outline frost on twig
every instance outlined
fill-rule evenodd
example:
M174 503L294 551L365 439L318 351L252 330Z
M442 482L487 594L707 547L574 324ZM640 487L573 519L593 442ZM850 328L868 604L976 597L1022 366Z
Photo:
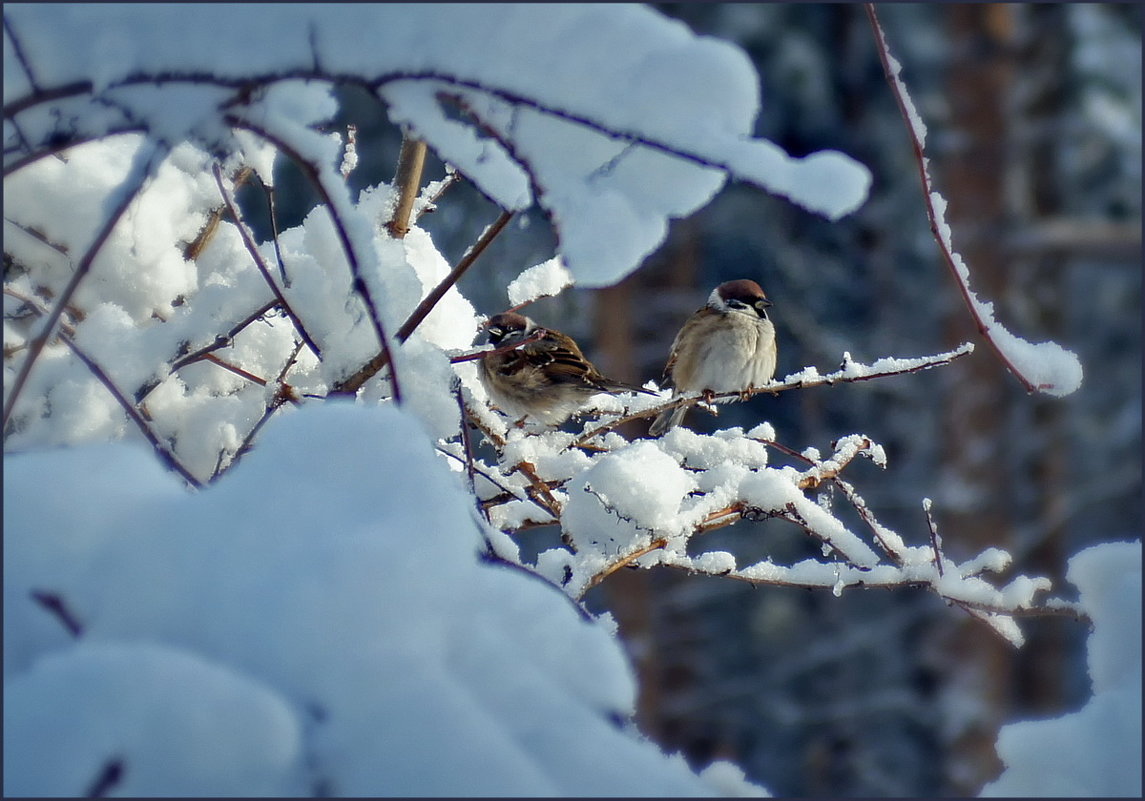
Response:
M938 355L907 359L885 358L877 360L869 366L851 360L849 353L845 353L840 369L822 376L815 367L808 367L779 381L741 393L737 392L720 393L709 396L699 393L684 394L665 403L649 405L650 401L638 399L643 405L603 424L589 430L578 439L578 444L586 444L598 436L635 420L654 417L667 410L683 406L693 406L710 399L720 403L747 399L761 393L777 394L783 391L867 380L911 373L947 364L972 352L975 347L970 343L965 343L958 348Z
M941 542L931 522L912 537L904 536L882 524L844 473L859 456L885 467L886 455L879 445L860 433L838 439L825 459L812 449L802 453L780 442L766 422L747 432L735 427L708 435L677 427L658 439L628 441L613 431L618 420L643 418L666 407L659 404L622 415L604 425L586 423L587 434L502 426L495 434L487 421L480 424L497 455L496 464L478 463L482 470L497 477L498 489L485 492L483 506L493 526L512 533L543 523L531 509L544 508L547 521L560 524L564 545L541 552L534 568L577 600L622 568L665 567L755 584L827 589L838 595L848 588L922 587L978 618L1016 647L1024 641L1015 619L1038 614L1081 614L1069 601L1043 598L1052 589L1048 579L1017 576L999 586L983 576L1009 569L1010 555L993 548L958 565L941 553ZM733 554L702 549L703 534L741 522L771 519L793 524L820 544L824 557L783 564L769 560L741 566ZM972 351L971 345L947 353L910 360L885 359L865 366L846 358L840 370L823 376L810 367L761 391L784 390L886 377L945 364ZM813 495L826 483L836 487L863 526L855 531L835 512L819 504ZM773 466L769 454L780 453L803 466ZM481 420L472 405L469 419Z
M878 52L888 81L909 131L922 185L925 204L932 231L946 264L979 331L1005 366L1022 384L1028 392L1038 391L1053 396L1066 396L1077 390L1082 382L1082 367L1076 355L1053 342L1032 343L1010 332L994 318L993 303L979 299L970 287L970 271L959 254L953 250L950 228L945 219L946 200L933 188L924 149L926 127L915 107L900 76L901 65L892 56L873 4L867 2L865 6L873 28Z

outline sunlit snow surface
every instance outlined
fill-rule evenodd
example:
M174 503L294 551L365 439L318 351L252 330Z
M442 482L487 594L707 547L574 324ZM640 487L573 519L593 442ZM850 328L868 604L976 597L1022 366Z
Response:
M688 215L709 201L731 174L832 219L852 212L864 202L872 178L867 168L842 153L827 151L795 159L771 142L750 136L759 108L759 79L746 53L728 42L693 34L686 26L638 4L421 4L32 6L6 8L5 15L39 87L54 87L87 80L107 103L93 104L86 93L18 115L23 135L34 142L58 130L90 135L141 122L171 145L188 138L233 149L253 146L249 135L236 144L227 126L234 120L270 131L335 177L342 160L330 150L335 138L308 131L305 125L332 115L330 93L322 83L310 83L306 93L289 77L355 76L385 99L391 120L407 125L505 209L523 209L537 202L552 214L568 267L582 287L609 286L634 269L665 238L669 219ZM5 47L5 103L26 96L30 79L10 47ZM222 108L235 96L234 81L251 76L271 76L274 89L243 104ZM179 76L159 85L138 78L147 75Z
M415 419L399 411L328 403L274 420L257 450L216 486L190 494L144 450L123 443L6 457L4 489L5 715L4 783L5 795L82 795L111 759L125 766L116 794L135 795L365 795L712 795L719 787L750 791L730 765L702 779L634 732L617 727L634 709L634 677L609 627L585 620L565 596L536 577L478 561L482 540L469 495L441 463ZM35 590L57 594L84 629L78 641L29 594Z
M1086 549L1070 559L1067 578L1079 588L1082 603L1095 623L1088 644L1088 665L1093 695L1081 710L1052 719L1018 722L1000 729L997 750L1007 769L999 779L983 788L983 797L1140 797L1142 792L1142 554L1140 541L1120 543L1108 543Z

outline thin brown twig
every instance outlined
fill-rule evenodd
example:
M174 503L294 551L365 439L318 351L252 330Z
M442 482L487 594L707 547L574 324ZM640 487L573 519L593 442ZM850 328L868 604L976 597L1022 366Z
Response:
M171 363L172 371L204 358L209 353L232 345L234 339L240 332L279 305L276 299L272 299L261 306L233 326L224 334L219 336L210 344L180 357Z
M461 182L462 177L460 173L453 169L449 168L449 172L436 192L419 209L415 218L415 222L420 220L422 216L435 210L438 203L445 193L451 188Z
M232 345L235 336L248 326L277 306L277 300L272 299L233 326L229 331L216 337L210 344L179 357L170 362L169 368L170 372L174 372L192 363L203 360L212 352ZM146 382L135 392L134 397L136 403L141 403L162 381L152 378Z
M397 335L399 342L404 342L420 324L446 293L472 265L515 215L513 211L502 211L498 218L482 232L478 239L466 252L453 269L418 305L399 329Z
M485 229L480 237L467 251L448 275L439 282L422 300L399 329L396 336L399 343L404 343L448 291L472 265L509 221L513 212L502 212L499 218L490 226ZM368 380L390 362L389 352L382 351L351 376L338 384L330 391L331 395L354 394Z
M478 360L490 355L499 354L518 349L525 345L542 339L547 332L542 328L538 328L526 338L493 348L485 348L469 353L456 356L450 358L450 363L454 364Z
M933 201L933 185L929 173L923 144L914 125L905 92L890 62L891 56L884 32L880 23L873 3L864 3L865 8L873 29L879 56L885 75L910 135L914 154L921 180L925 206L932 234L978 331L985 339L1002 363L1019 381L1028 393L1049 387L1036 385L1025 376L1009 358L993 336L978 310L968 284L961 275L953 253L940 233L939 216Z
M244 245L284 313L289 317L303 340L320 360L322 351L307 330L301 318L294 310L272 277L269 267L259 251L251 232L245 223L230 191L225 184L220 166L217 162L212 167L215 180L224 202Z
M647 545L611 563L606 567L592 576L578 595L578 600L583 599L584 595L614 573L654 550L663 549L667 544L667 538L657 538Z
M274 393L259 419L247 434L225 466L222 463L222 453L209 481L213 483L220 477L224 470L232 468L251 448L254 440L261 429L280 407L289 402L295 405L300 405L297 394L290 386L285 383L285 377L295 362L303 344L301 341L296 341L293 351L276 377Z
M3 220L13 226L20 231L61 255L71 260L66 246L52 241L44 234L38 230L27 226L5 215Z
M228 362L221 359L212 353L203 354L203 360L213 363L245 379L264 387L269 383L264 379Z
M198 490L204 485L183 466L174 453L159 437L151 427L149 422L131 400L122 393L105 371L78 346L67 332L60 330L60 338L87 367L100 382L105 386L155 450L161 462L178 474L190 485Z
M333 223L352 275L354 291L361 297L367 308L368 315L375 330L385 361L390 367L390 379L393 400L400 405L402 399L398 374L393 365L389 339L382 321L378 305L362 273L361 263L346 226L321 178L321 171L295 148L280 137L260 126L233 114L226 114L223 119L233 127L248 131L274 145L294 161L306 176L322 200Z
M958 348L949 352L919 359L917 363L905 368L878 370L860 374L848 373L845 369L829 374L774 383L740 392L717 393L713 394L695 393L679 396L661 404L616 418L584 434L575 441L577 445L586 443L595 437L633 421L658 415L663 412L683 406L692 406L699 403L719 400L732 401L745 400L763 393L775 394L792 389L805 389L825 385L850 383L913 373L948 364L972 352L974 348L971 343L965 343Z
M561 504L552 494L549 484L537 475L535 465L527 461L522 461L513 466L513 471L520 472L529 482L532 489L536 495L532 497L539 497L544 507L553 517L559 520L561 513Z
M184 247L183 256L185 260L192 261L197 259L211 242L217 232L223 216L227 209L225 204L213 208L209 214L207 220L194 239ZM236 190L247 182L253 174L253 169L249 167L242 167L231 182Z

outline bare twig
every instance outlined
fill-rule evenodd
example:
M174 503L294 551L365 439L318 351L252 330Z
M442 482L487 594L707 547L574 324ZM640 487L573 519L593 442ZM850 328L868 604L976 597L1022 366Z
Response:
M479 238L466 252L453 269L418 305L399 329L397 335L399 341L404 342L420 324L446 293L461 277L487 248L492 241L505 227L514 215L512 211L502 211L499 217L483 231Z
M399 329L396 336L399 342L405 342L446 293L470 267L511 219L513 212L502 212L498 219L484 231L477 241L470 247L450 273L437 284L422 300ZM390 360L388 352L382 351L356 372L331 390L331 395L354 394L365 382L388 364Z
M29 592L33 600L56 617L73 638L77 638L83 633L83 627L78 619L58 593L34 589Z
M170 362L170 371L174 372L192 363L206 359L210 353L232 345L235 336L252 323L262 317L277 306L277 300L272 299L257 309L245 318L237 323L226 333L218 336L210 344L179 357ZM134 394L135 403L140 403L162 382L158 379L152 378L142 385Z
M258 181L263 191L266 200L268 216L271 227L272 238L277 262L281 279L285 288L291 288L291 282L286 270L279 239L280 231L278 225L278 220L276 204L276 194L273 184L268 183L262 176L252 170L253 175Z
M632 552L611 563L605 568L592 576L578 595L578 600L583 599L584 595L614 573L637 560L652 551L664 548L667 544L667 540L663 538L657 538L647 545Z
M245 223L229 189L226 187L219 164L216 162L213 166L213 172L219 191L246 248L283 311L291 320L305 343L320 360L323 352L307 331L301 317L297 315L271 276L269 268L258 249L251 233Z
M444 455L466 465L467 469L471 465L475 474L483 477L509 497L504 502L509 500L524 501L536 503L534 499L527 497L522 498L515 491L508 487L487 471L477 466L471 458L464 458L447 450L440 445L434 447ZM542 506L537 504L544 511L550 511Z
M153 430L147 420L131 400L122 393L103 369L81 350L69 335L61 331L61 339L72 351L104 385L140 430L156 452L161 462L182 477L188 484L197 489L202 488L202 483L181 464L173 452L159 437Z
M3 220L28 236L32 238L63 256L70 259L67 246L51 241L41 232L8 217L4 216Z
M22 365L14 380L4 409L2 427L7 432L8 423L20 394L37 359L52 335L56 325L82 280L88 273L94 261L124 213L136 198L166 152L165 146L150 141L137 153L135 162L129 174L119 188L120 198L114 206L76 267L72 276L49 313L41 331L30 343L28 352Z
M542 506L555 518L559 520L561 513L561 504L552 494L549 484L538 476L534 463L522 461L516 464L511 472L520 472L529 482L531 487L536 494L530 497L538 498Z
M940 576L944 575L943 559L941 549L941 540L938 533L936 524L932 515L930 498L925 498L923 504L930 534L930 539L934 555L934 563Z
M223 360L211 353L205 353L202 358L206 361L209 361L245 379L262 386L266 386L268 381L239 367Z
M280 137L262 127L240 117L228 113L224 120L234 127L248 131L271 143L295 162L308 178L322 200L332 220L353 277L353 286L367 307L368 315L375 329L386 364L390 366L390 378L393 399L397 404L402 403L399 378L393 366L390 343L376 302L362 273L361 264L345 224L336 208L332 197L323 183L320 170L291 145Z
M285 382L285 377L295 362L303 344L301 341L296 341L294 348L275 380L274 391L261 417L247 434L226 465L222 463L222 453L209 481L213 482L218 479L224 470L233 467L242 456L249 451L257 434L279 408L288 402L296 405L300 405L296 391Z
M198 258L214 238L223 215L228 210L225 204L213 208L198 235L184 249L183 256L185 260L192 261ZM237 173L232 182L235 191L247 182L254 173L253 169L249 167L243 167Z
M434 211L438 202L447 191L461 181L461 174L451 168L447 167L448 171L447 175L438 189L419 210L415 218L415 222L421 218L425 214Z
M410 218L414 203L418 195L427 151L427 143L413 137L407 132L403 138L394 180L394 184L400 193L392 218L385 226L393 238L403 238L410 229Z
M498 354L518 349L525 345L539 340L544 337L547 332L542 328L537 328L534 332L524 339L493 348L483 348L469 353L465 353L450 358L450 363L454 364L478 360L490 355Z

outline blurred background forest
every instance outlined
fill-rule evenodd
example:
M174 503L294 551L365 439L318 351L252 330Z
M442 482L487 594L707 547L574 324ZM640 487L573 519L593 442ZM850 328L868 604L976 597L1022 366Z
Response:
M869 200L857 213L833 224L753 188L730 184L701 212L675 223L665 244L623 283L602 291L573 290L529 306L526 313L575 337L604 373L628 381L658 379L676 329L719 281L750 276L769 292L780 343L778 378L812 364L827 373L849 352L858 361L933 354L973 340L975 354L938 370L877 381L790 392L688 417L698 431L771 420L782 443L801 451L859 431L885 446L890 465L855 464L849 477L881 520L916 545L928 540L922 498L930 498L948 556L961 560L994 545L1014 555L1014 572L1049 576L1068 595L1064 574L1068 557L1097 542L1141 537L1141 6L1137 4L891 4L878 7L892 52L928 129L927 152L936 188L947 200L954 245L971 269L973 287L1011 331L1034 342L1051 339L1078 354L1086 374L1081 390L1063 399L1027 395L978 336L931 236L909 136L882 71L862 4L678 4L654 5L697 31L736 42L754 59L762 79L762 111L755 130L795 155L836 148L867 164L874 176ZM612 612L641 679L638 724L648 736L701 768L717 757L733 760L778 795L918 796L975 794L1002 769L993 748L1000 724L1075 711L1088 697L1084 625L1067 618L1028 619L1026 647L1016 651L985 626L924 591L849 590L841 595L745 584L660 570L619 572L588 595L589 607ZM506 308L505 286L523 269L553 257L556 242L543 214L518 216L461 282L461 290L486 315ZM391 180L402 136L374 102L348 94L339 126L356 124L360 162L350 181L359 186ZM770 555L788 562L817 555L818 546L784 522L742 523L706 536L705 548L732 551L743 565ZM453 263L499 211L464 183L448 192L422 224ZM313 204L302 178L285 168L277 178L281 227L294 225ZM540 529L521 536L525 555L559 543L559 532ZM444 167L430 156L425 178L440 178Z

